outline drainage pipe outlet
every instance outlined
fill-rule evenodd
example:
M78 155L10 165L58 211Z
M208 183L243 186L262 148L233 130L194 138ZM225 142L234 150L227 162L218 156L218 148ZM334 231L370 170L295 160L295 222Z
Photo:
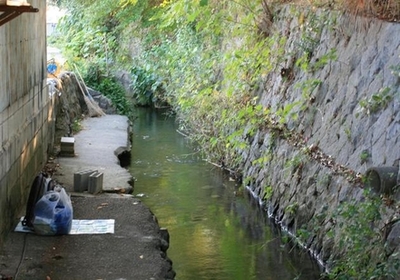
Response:
M365 185L369 188L380 194L393 194L394 188L397 184L397 176L399 171L399 167L385 166L380 167L372 167L366 171L366 180Z

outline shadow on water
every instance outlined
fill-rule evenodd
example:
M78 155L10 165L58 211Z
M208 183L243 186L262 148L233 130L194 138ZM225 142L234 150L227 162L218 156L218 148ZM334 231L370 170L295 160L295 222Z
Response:
M231 181L224 172L203 161L199 154L195 153L185 138L176 132L177 127L173 117L168 117L165 112L142 108L137 110L138 118L134 121L132 151L131 174L136 178L134 194L141 197L144 202L154 213L158 219L160 226L168 228L170 235L170 247L167 254L173 262L173 267L177 274L176 279L180 280L193 279L260 279L267 280L304 279L311 280L320 278L320 271L318 266L306 253L282 243L281 233L270 221L254 200L246 194L239 196L235 193L238 187L235 182Z

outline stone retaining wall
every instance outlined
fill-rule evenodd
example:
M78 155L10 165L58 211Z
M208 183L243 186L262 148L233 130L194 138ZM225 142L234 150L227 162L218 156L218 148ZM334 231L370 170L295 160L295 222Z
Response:
M246 159L243 177L248 189L258 198L266 198L264 203L269 212L281 226L293 235L297 235L302 227L312 234L304 245L322 262L326 263L340 254L340 236L328 234L336 231L333 215L343 201L362 200L364 184L358 179L372 166L398 166L400 157L400 35L400 24L322 11L300 9L296 7L287 6L275 14L272 33L286 40L276 46L277 54L283 49L283 55L277 56L275 71L264 77L259 94L263 106L281 114L276 114L276 123L284 119L291 137L280 135L276 130L266 129L258 132L252 141L250 154L242 154ZM399 226L387 227L396 218L397 210L393 204L382 211L382 219L376 222L376 230L388 229L387 235ZM391 238L392 251L400 251L398 239ZM285 106L298 102L289 114L283 115ZM262 157L266 157L265 164L255 164Z

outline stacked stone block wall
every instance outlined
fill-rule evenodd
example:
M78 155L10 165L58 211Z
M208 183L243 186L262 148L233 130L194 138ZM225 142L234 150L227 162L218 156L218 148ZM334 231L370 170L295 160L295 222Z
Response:
M325 263L339 255L340 234L332 237L329 233L338 232L332 218L341 204L350 200L362 201L365 185L350 183L345 173L336 172L335 167L344 167L363 177L369 168L383 166L398 167L400 158L400 35L400 24L328 11L300 9L295 6L286 6L275 13L273 30L282 43L276 45L277 64L276 69L267 75L261 83L259 94L261 104L272 111L276 111L296 102L300 105L294 107L291 114L276 117L278 123L283 117L288 131L299 138L278 137L276 131L269 129L260 130L254 137L249 154L243 154L243 158L247 159L244 165L244 176L248 189L257 197L264 200L269 212L282 227L295 236L302 228L313 234L305 245L320 260ZM390 228L390 221L396 221L399 212L396 206L400 200L400 192L398 191L389 199L394 199L394 204L382 210L382 219L376 222L376 229L387 228L390 236L400 228L399 221ZM390 243L394 252L400 252L400 243L397 234L395 241ZM262 156L269 158L262 166L253 163ZM336 54L323 62L329 52ZM282 68L289 74L283 75ZM321 152L312 154L312 150Z

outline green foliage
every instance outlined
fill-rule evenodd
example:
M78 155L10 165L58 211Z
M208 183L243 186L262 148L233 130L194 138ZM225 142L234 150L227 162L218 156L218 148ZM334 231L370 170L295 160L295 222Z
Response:
M302 93L302 98L303 96L304 100L308 100L311 96L313 92L318 86L322 84L322 81L318 79L309 79L295 85L295 88L297 88L301 89Z
M100 92L110 99L113 105L117 107L117 112L124 115L131 116L132 110L131 105L128 100L125 94L125 91L121 85L114 78L108 77L103 77L99 78L93 75L87 74L84 78L88 86Z
M370 98L366 99L359 100L359 104L363 111L364 111L369 115L377 112L386 108L393 98L393 94L391 93L391 89L388 87L386 87L381 89L378 93L373 94Z
M249 176L245 178L244 177L243 184L245 186L249 186L254 180L254 178Z
M298 116L298 113L294 110L296 109L303 104L303 102L297 101L298 102L289 103L276 110L275 115L275 116L278 120L279 124L284 125L282 124L286 124L289 120L296 120Z
M287 213L291 215L295 215L299 207L298 203L296 202L293 203L288 205L285 209L285 213Z
M132 107L130 103L125 95L125 91L123 88L115 79L111 78L107 78L102 80L99 86L99 91L103 93L106 96L111 99L112 103L117 107L117 111L121 114L129 116L131 116L132 111Z
M348 140L350 141L352 136L351 135L351 129L349 127L345 127L344 130L344 131L346 135Z
M73 134L75 134L80 131L81 131L82 127L80 120L81 121L80 119L74 119L73 124L72 122L71 127Z
M292 158L285 163L285 168L292 168L290 169L295 170L297 169L302 165L303 165L304 156L300 154L298 155L297 155Z
M125 90L117 81L114 76L117 71L124 68L121 64L130 62L129 56L125 53L126 48L121 48L120 43L125 41L120 35L132 24L136 22L146 25L156 9L151 9L158 4L151 1L123 0L119 1L107 0L103 1L83 0L60 0L58 4L68 11L67 15L61 20L58 26L59 29L58 36L52 39L55 45L61 48L64 56L67 60L67 65L78 65L78 67L83 74L85 81L89 86L101 92L111 99L117 107L119 113L129 115L131 111L131 106L125 96Z
M327 13L322 13L321 15L317 15L314 11L309 11L307 14L303 11L295 11L299 19L300 26L302 33L302 35L298 43L298 49L302 51L303 55L302 56L306 58L307 62L310 60L316 47L318 46L319 42L319 38L322 32L322 28L326 25L326 21Z
M398 259L388 259L383 243L383 239L377 226L374 222L380 219L381 215L380 211L382 203L381 200L369 191L364 191L364 200L361 201L353 200L341 203L334 214L334 219L339 229L337 238L339 246L339 250L342 251L342 256L338 259L333 261L332 269L328 276L329 279L388 279L388 277L395 277L394 273L399 266Z
M263 200L268 200L272 197L273 193L273 189L272 186L268 185L266 186L264 186L264 193Z
M400 77L400 65L395 65L397 66L392 66L390 67L392 75L399 77Z
M327 53L316 59L314 63L311 64L309 60L309 55L306 51L296 62L295 65L305 72L313 72L321 69L325 66L332 61L336 61L337 59L336 49L331 49L331 50L327 52Z
M260 156L260 157L252 162L252 163L254 166L258 166L262 167L266 165L268 163L269 163L272 157L272 156L269 152L268 154Z
M312 71L314 71L318 70L322 68L326 65L332 61L336 61L337 60L337 56L336 49L331 49L331 50L322 56L318 58L312 66Z
M381 217L381 212L384 208L381 199L369 190L365 190L361 200L354 200L344 201L332 212L330 212L328 206L324 206L317 216L316 214L308 224L304 224L296 233L300 241L305 244L320 233L321 228L326 228L326 221L329 221L330 229L326 234L327 239L335 240L336 247L335 251L340 253L334 256L328 261L329 267L329 272L325 273L324 278L336 280L377 279L395 279L400 265L399 259L396 255L389 257L384 246L384 237L382 236L377 223Z
M141 106L147 106L151 105L155 102L156 98L156 93L161 94L163 91L161 82L154 74L136 66L131 67L131 74L132 80L131 87L133 90L133 97L135 100L135 104ZM158 97L162 99L162 96Z
M328 185L331 183L332 177L330 174L325 174L321 176L318 176L317 180L317 184L318 186L322 186L324 188L328 188Z
M135 85L146 101L152 98L155 92L158 98L172 105L180 121L181 126L193 140L199 143L209 160L235 168L239 165L242 159L240 151L248 149L248 144L263 121L264 112L252 95L252 91L256 89L259 77L271 71L273 63L270 57L272 46L276 46L277 38L262 38L258 37L257 19L262 11L260 1L249 2L245 1L195 1L180 0L171 2L165 2L152 18L154 31L146 36L142 54L134 58L135 69L145 69L140 82ZM157 91L147 90L153 86ZM285 42L277 40L280 45ZM158 90L160 85L162 90Z
M296 233L299 239L299 242L306 244L307 240L308 240L314 236L316 236L321 229L327 216L327 211L328 207L324 206L317 214L313 216L309 223L301 225L301 226L300 230L299 228Z
M86 17L90 15L86 13L82 15L81 11L72 10L69 15L61 19L59 26L59 36L56 45L60 47L63 51L63 54L67 59L70 64L75 63L80 63L99 64L101 68L108 69L113 61L113 55L117 46L117 37L115 33L110 31L106 24L88 24L92 21Z
M371 156L368 150L363 150L360 154L360 160L361 164L362 164L368 161L368 160Z

